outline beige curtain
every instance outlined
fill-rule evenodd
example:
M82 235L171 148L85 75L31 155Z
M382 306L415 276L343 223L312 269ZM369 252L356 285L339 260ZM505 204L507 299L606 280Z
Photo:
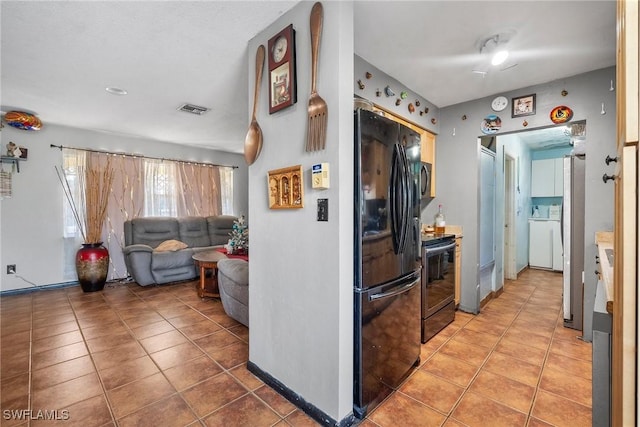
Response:
M103 232L103 241L110 254L110 269L108 279L123 278L128 276L122 251L124 244L124 221L141 216L144 200L143 159L138 157L124 156L90 152L88 155L92 158L104 161L109 157L113 171L113 180L111 193L107 210L107 215Z
M215 166L201 165L189 163L179 163L177 166L177 178L178 186L181 190L177 199L177 204L178 216L208 216L221 214L222 210L220 187L220 168Z
M110 252L110 267L108 280L128 277L122 250L124 243L124 222L137 217L146 216L203 216L218 215L222 213L221 193L229 193L229 187L221 192L221 171L226 186L230 185L232 190L232 177L231 168L130 156L70 149L64 149L63 154L65 174L75 174L84 169L85 164L104 165L108 161L113 169L113 180L103 234L103 244ZM75 253L82 243L82 239L68 208L65 212L65 278L72 281L75 277ZM77 184L78 193L84 190ZM84 211L83 207L78 206L78 211Z

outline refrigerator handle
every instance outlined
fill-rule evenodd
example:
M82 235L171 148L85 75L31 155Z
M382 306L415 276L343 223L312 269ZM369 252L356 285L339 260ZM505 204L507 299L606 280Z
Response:
M409 214L409 194L408 177L409 179L408 163L405 150L401 145L397 144L399 156L400 172L400 177L399 175L401 190L401 221L400 228L401 232L400 241L400 252L404 252L406 250L407 238L409 231L410 224L408 216Z
M369 301L374 301L380 299L391 297L406 292L417 285L420 281L419 279L412 282L394 288L388 291L374 294L369 296Z
M414 217L413 219L413 223L416 248L415 252L416 254L416 259L417 261L421 261L422 256L421 255L421 250L422 244L421 240L420 219L419 217Z
M390 209L391 231L394 250L396 254L400 252L399 242L398 217L398 163L397 143L393 149L391 165L391 169L389 185L389 203Z

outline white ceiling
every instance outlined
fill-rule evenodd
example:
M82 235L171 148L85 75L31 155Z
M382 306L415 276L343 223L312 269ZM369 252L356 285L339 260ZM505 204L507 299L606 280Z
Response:
M298 2L294 1L121 1L49 1L43 2L1 1L2 111L19 110L37 113L44 123L53 123L241 153L248 124L247 41ZM421 2L365 1L355 2L355 53L441 107L615 65L615 0L603 1L425 1ZM519 64L504 71L489 71L484 77L471 71L485 65L479 54L480 41L496 33L512 34L508 45L512 52L507 65ZM175 110L185 101L212 109L201 117ZM103 90L110 85L128 90L127 96L113 96Z

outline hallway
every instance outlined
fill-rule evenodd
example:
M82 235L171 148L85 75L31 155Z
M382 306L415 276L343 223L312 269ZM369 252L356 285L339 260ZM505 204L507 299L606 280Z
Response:
M522 272L517 281L507 281L502 294L485 305L478 316L457 312L455 321L422 347L421 366L360 425L363 427L422 426L493 426L565 426L570 427L591 426L591 345L576 338L581 332L564 328L561 308L562 274L529 269Z

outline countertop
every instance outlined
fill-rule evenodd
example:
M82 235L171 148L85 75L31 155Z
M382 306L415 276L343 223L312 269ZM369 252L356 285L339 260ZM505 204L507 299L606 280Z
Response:
M462 226L456 225L445 225L445 230L444 234L453 234L456 238L460 238L463 237L462 228ZM426 230L428 225L424 224L422 226L422 235L434 235L434 231L428 232Z
M448 234L454 234L456 238L461 237L463 237L462 228L462 226L456 225L445 225L445 233Z
M613 265L611 264L607 255L607 250L613 251L613 232L607 232L601 231L595 233L595 240L598 250L599 261L600 261L599 268L602 275L602 280L604 284L604 288L606 301L606 309L608 313L612 313L613 301L613 280L614 276L613 269Z

